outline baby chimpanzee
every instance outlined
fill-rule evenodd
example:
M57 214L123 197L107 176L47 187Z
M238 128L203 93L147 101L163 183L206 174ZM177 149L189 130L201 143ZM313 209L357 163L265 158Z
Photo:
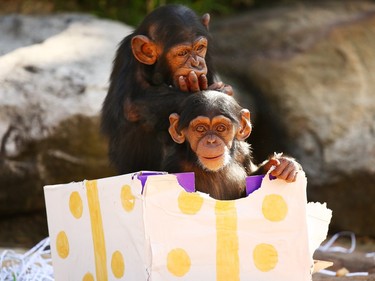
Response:
M276 154L258 166L253 163L250 146L245 140L249 137L252 129L250 121L250 111L243 108L229 95L215 91L206 91L201 93L188 96L182 103L178 112L171 114L169 118L170 123L169 132L176 145L170 147L164 161L163 170L170 172L195 172L196 190L210 194L212 198L223 200L231 200L246 196L246 177L255 174L265 174L272 166L276 166L271 175L289 182L295 181L297 173L302 167L292 158Z

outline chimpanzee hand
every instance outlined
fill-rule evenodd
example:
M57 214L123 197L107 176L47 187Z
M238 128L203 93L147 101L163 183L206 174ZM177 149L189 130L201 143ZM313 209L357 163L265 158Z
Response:
M189 77L180 76L178 81L179 85L178 86L181 91L188 92L197 92L205 90L216 90L224 93L231 96L233 95L233 90L231 86L223 83L224 82L216 82L209 86L208 85L207 77L203 74L198 78L195 72L191 71L188 76Z
M223 82L219 81L221 82L216 82L208 87L209 90L216 90L224 93L230 96L233 96L233 90L231 86L223 83Z
M208 88L208 83L206 75L202 74L198 79L196 72L192 71L186 76L188 77L180 76L178 82L178 87L181 91L188 92L197 92L205 90L209 89Z
M302 170L301 166L297 161L292 158L284 156L282 156L282 153L278 154L275 153L274 156L270 157L264 164L263 168L266 172L273 166L275 166L275 168L270 174L275 177L279 179L282 179L288 182L295 182L298 172Z

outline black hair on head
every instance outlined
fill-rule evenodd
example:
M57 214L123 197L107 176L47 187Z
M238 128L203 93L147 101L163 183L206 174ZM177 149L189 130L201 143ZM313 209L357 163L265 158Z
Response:
M135 32L137 34L145 35L158 42L162 42L167 50L168 49L177 43L186 42L190 42L199 36L203 36L208 37L208 31L201 21L201 20L194 11L184 5L171 4L157 8L145 17L145 18Z
M206 116L210 118L215 116L222 115L230 119L234 124L238 124L241 116L241 112L242 108L233 97L218 91L204 91L200 93L195 93L188 96L181 105L179 115L180 115L179 126L179 130L180 130L189 126L190 121L199 116Z

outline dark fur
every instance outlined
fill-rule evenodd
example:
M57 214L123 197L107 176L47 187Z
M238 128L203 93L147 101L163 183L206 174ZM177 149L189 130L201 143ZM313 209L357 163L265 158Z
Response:
M250 146L246 141L239 141L235 139L230 154L232 159L229 164L217 171L210 171L201 166L195 153L190 149L190 144L186 141L182 144L175 144L171 146L168 154L165 160L164 169L169 172L195 172L196 190L210 194L210 196L216 199L227 200L237 199L246 195L246 183L245 181L247 176L253 174L257 171L257 167L253 164ZM233 123L238 125L241 119L240 111L242 109L234 99L224 94L208 94L204 92L201 94L191 95L185 99L177 113L180 115L179 130L181 130L188 127L191 120L198 116L206 116L211 118L218 115L223 115L231 119Z
M110 81L109 90L102 107L101 126L102 131L109 141L109 159L119 173L127 173L142 170L161 170L160 162L164 155L165 146L171 141L167 134L168 122L168 116L175 111L178 105L188 94L171 87L171 74L163 57L153 65L145 65L138 62L131 52L131 39L136 35L144 35L151 37L150 28L154 27L154 41L163 43L164 53L172 46L186 40L192 40L199 36L205 36L209 42L206 58L208 85L212 84L214 79L213 67L211 59L211 40L207 30L193 11L183 6L177 5L168 5L157 9L146 17L137 29L122 41L117 51L114 61ZM127 111L137 116L138 121L132 121L126 118Z

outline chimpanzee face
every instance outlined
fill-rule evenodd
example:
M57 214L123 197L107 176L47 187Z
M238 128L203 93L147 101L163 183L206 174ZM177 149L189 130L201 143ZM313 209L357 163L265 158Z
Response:
M173 140L177 143L181 144L187 141L188 147L197 157L198 164L206 170L217 171L224 167L233 160L232 149L234 141L243 141L251 134L250 112L246 109L241 108L233 98L222 93L214 91L208 91L187 97L183 106L186 107L181 114L174 113L169 116L170 125L169 132Z
M205 58L207 52L208 42L206 38L201 36L197 38L192 42L184 42L180 44L176 45L169 49L166 55L166 59L168 63L173 79L174 86L178 86L179 84L178 80L184 78L188 82L187 78L190 72L195 72L196 76L199 77L203 74L206 75L207 73L207 68Z

